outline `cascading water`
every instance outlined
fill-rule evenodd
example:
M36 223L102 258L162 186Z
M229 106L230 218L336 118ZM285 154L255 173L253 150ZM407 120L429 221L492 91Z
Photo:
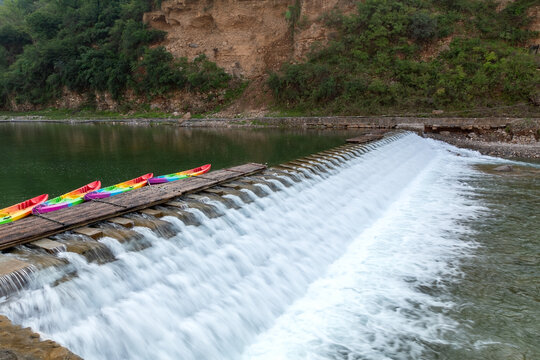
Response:
M441 342L442 334L453 329L454 322L443 315L451 302L426 290L439 287L459 274L454 258L467 253L472 245L459 239L468 229L461 224L463 219L474 216L479 209L467 195L470 190L459 181L475 173L469 167L471 158L448 151L448 146L407 133L372 145L347 155L337 155L316 165L329 169L321 174L305 169L300 172L298 182L276 175L267 180L272 186L254 184L263 194L255 194L253 189L235 190L251 198L248 203L232 193L224 196L236 206L227 207L210 196L206 204L219 210L220 216L209 216L199 209L184 208L201 222L198 226L187 225L172 215L162 218L176 227L175 237L165 238L147 228L135 228L151 246L138 251L111 238L102 240L117 260L99 265L73 253L64 253L79 276L54 286L47 284L24 291L0 306L0 311L15 322L27 326L60 343L86 359L329 359L374 359L418 357L429 349L426 344Z

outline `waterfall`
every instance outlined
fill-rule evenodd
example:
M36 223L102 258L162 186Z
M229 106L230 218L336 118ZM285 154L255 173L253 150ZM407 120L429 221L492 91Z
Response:
M440 335L454 326L441 309L453 306L451 301L431 293L460 274L455 258L467 253L474 244L463 242L460 236L470 230L460 225L464 218L476 216L479 207L466 195L471 191L461 180L475 174L470 166L476 155L451 149L447 145L410 134L404 134L321 160L313 171L303 167L296 175L287 175L287 170L277 171L268 176L267 184L237 182L221 201L210 195L199 207L189 206L195 197L186 198L187 207L177 210L195 217L198 221L185 222L174 216L163 217L174 229L172 238L138 225L134 229L149 246L134 251L130 245L108 237L101 240L114 256L114 262L97 263L71 252L62 254L78 274L67 281L27 289L0 305L0 313L63 345L86 359L248 359L409 358L421 356L426 343L439 341Z

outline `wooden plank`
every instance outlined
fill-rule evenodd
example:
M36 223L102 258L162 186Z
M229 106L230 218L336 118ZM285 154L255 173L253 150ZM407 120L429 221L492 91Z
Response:
M206 189L219 183L217 180L201 178L202 177L198 176L183 180L177 184L172 186L167 189L167 201L183 194Z
M207 174L200 175L195 178L205 179L209 180L222 182L223 181L229 181L245 174L234 171L222 170L218 170Z
M0 226L0 250L16 245L21 238L30 238L33 240L48 236L47 234L52 234L57 232L63 228L61 224L46 220L42 218L32 216L27 218L16 221L12 223L5 224Z
M159 187L147 186L140 189L134 190L121 194L106 199L107 203L117 207L121 208L119 211L123 212L140 207L145 205L150 206L155 203L160 201L166 193Z
M244 165L236 166L231 168L225 169L224 170L228 171L237 172L241 173L245 175L250 175L256 172L258 172L265 169L266 167L267 166L261 164L255 163L249 163Z
M43 215L41 216L64 225L66 227L70 227L73 225L85 225L91 222L100 220L105 217L117 213L120 209L115 206L101 202L90 201L73 207L63 209Z

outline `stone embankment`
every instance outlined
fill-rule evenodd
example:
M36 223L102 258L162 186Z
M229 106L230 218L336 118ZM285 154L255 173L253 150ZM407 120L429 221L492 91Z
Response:
M498 141L494 142L480 139L471 139L464 135L440 134L428 134L425 136L443 141L458 147L476 150L485 155L488 155L507 158L519 158L540 159L540 144L537 140L535 143L530 142L522 143L511 143Z
M34 332L29 328L23 328L20 326L12 324L8 318L0 315L0 360L81 360L81 358L55 342L50 340L41 340L40 335Z
M457 129L468 130L495 129L504 128L517 119L509 118L475 118L435 117L431 118L427 117L374 116L334 116L332 117L259 117L210 119L180 119L181 126L192 127L250 127L257 126L276 127L299 128L334 128L341 129L372 128L403 129L419 131L424 131L424 127L435 129Z
M426 125L424 136L444 141L456 146L476 150L484 154L501 157L514 158L523 158L540 159L540 119L514 119L503 127L497 127L483 128L481 127L460 129L443 127L434 128Z

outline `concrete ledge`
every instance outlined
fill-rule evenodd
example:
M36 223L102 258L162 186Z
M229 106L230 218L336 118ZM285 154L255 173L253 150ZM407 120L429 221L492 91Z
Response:
M9 256L0 255L0 296L4 296L8 294L22 289L27 283L29 278L29 274L33 273L36 269L36 267L28 263Z
M134 221L130 219L123 217L117 217L115 218L109 219L108 221L114 224L122 226L126 228L132 228L134 225Z
M87 236L95 240L97 240L104 236L102 230L100 229L93 228L87 227L83 227L74 230L75 233L78 234Z
M51 254L57 254L57 253L66 251L66 246L63 244L56 241L45 238L28 244L31 247L38 248L47 252Z

